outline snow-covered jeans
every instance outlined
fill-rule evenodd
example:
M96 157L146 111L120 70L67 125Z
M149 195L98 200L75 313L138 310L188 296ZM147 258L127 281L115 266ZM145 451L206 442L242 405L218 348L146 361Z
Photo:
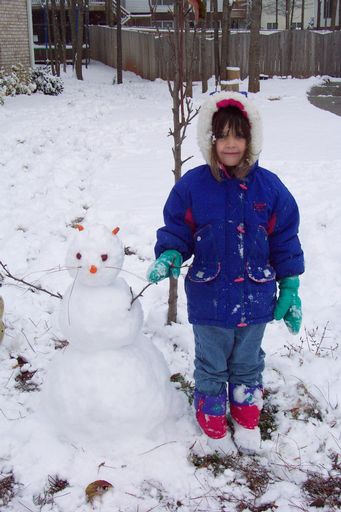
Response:
M265 354L261 347L266 323L230 329L206 325L193 325L195 340L195 368L194 375L196 388L199 392L209 395L218 395L226 392L226 383L249 386L262 385L262 373L264 369L264 362Z

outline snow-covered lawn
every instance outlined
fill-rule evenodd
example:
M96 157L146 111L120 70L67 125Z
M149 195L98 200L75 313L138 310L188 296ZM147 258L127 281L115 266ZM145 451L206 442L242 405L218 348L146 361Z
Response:
M340 146L341 118L310 105L305 94L312 85L322 82L320 78L302 79L273 79L261 82L261 92L252 96L263 116L265 141L260 163L276 172L296 197L301 211L301 239L306 258L306 272L301 280L301 294L304 310L304 326L300 336L291 336L283 323L273 323L267 327L264 346L268 358L264 381L267 392L261 455L231 459L216 473L208 466L206 441L194 422L193 411L180 390L186 408L183 417L174 417L153 439L133 437L123 443L108 423L104 440L94 433L88 443L69 443L58 438L43 411L40 401L49 365L63 339L56 319L61 300L41 292L36 292L10 278L4 278L0 292L4 299L6 333L0 349L0 502L5 493L1 479L13 475L15 496L3 509L16 512L46 510L73 512L92 509L86 502L85 487L98 478L110 482L114 488L92 506L99 511L145 512L153 510L184 511L280 510L311 510L316 496L301 489L309 471L340 479L341 465L332 456L341 452L341 275L340 268L341 252L341 153ZM14 276L63 294L71 280L63 265L74 222L99 222L111 227L120 226L120 237L127 249L122 275L137 294L146 285L145 272L153 257L155 230L162 222L162 206L173 183L171 141L167 136L171 121L171 102L166 82L148 82L128 72L124 76L124 85L111 85L116 71L92 61L83 82L76 81L70 69L65 78L65 92L57 97L38 95L7 98L0 110L0 260ZM144 311L144 334L163 352L172 374L181 373L188 382L192 381L194 342L187 319L182 275L180 279L179 324L166 327L167 283L149 287L140 300ZM193 155L185 170L203 162L195 141L195 120L184 145L184 157ZM44 490L57 476L70 484L58 494L44 493L50 503L43 506ZM196 107L204 100L199 83L194 89ZM134 381L126 381L127 392L134 388ZM324 510L333 510L333 503L326 501ZM79 400L91 401L91 396L79 396Z

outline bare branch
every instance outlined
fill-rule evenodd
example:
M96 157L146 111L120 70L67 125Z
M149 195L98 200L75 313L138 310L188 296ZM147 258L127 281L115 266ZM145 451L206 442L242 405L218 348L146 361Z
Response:
M132 296L131 305L131 307L135 300L136 300L141 296L143 296L143 292L150 286L155 283L148 283L141 291L138 295L134 296L132 291L130 288Z
M61 294L58 292L55 294L45 289L40 286L37 286L22 279L18 278L11 274L11 272L7 269L7 265L5 264L0 261L0 265L4 271L6 276L7 277L14 280L15 281L23 284L27 286L31 289L41 291L48 294L48 295L61 299L63 298Z

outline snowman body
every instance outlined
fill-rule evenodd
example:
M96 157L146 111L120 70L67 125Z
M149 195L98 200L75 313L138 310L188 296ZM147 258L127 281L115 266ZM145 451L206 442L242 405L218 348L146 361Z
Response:
M125 280L117 276L122 266L124 253L120 239L103 226L94 226L78 233L70 247L67 257L67 265L74 279L64 296L60 312L60 327L69 344L65 350L55 355L50 367L44 391L45 409L58 433L73 442L84 444L107 442L134 436L150 436L168 416L174 392L169 381L169 372L163 356L141 331L143 319L142 310L138 300L132 301L132 293Z

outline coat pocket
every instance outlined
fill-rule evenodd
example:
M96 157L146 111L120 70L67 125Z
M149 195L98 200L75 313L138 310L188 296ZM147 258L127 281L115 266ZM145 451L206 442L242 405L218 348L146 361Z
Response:
M202 283L209 282L213 280L220 274L221 266L219 262L215 264L206 265L204 264L193 264L190 268L188 272L187 276L190 281L198 283Z
M212 231L212 226L209 224L198 230L194 235L194 260L188 272L187 276L190 281L198 283L205 283L214 280L219 275L221 267L218 257L215 240Z
M269 263L260 265L254 262L252 263L248 262L246 266L246 270L249 278L253 281L257 283L265 283L276 280L276 273L272 266Z

